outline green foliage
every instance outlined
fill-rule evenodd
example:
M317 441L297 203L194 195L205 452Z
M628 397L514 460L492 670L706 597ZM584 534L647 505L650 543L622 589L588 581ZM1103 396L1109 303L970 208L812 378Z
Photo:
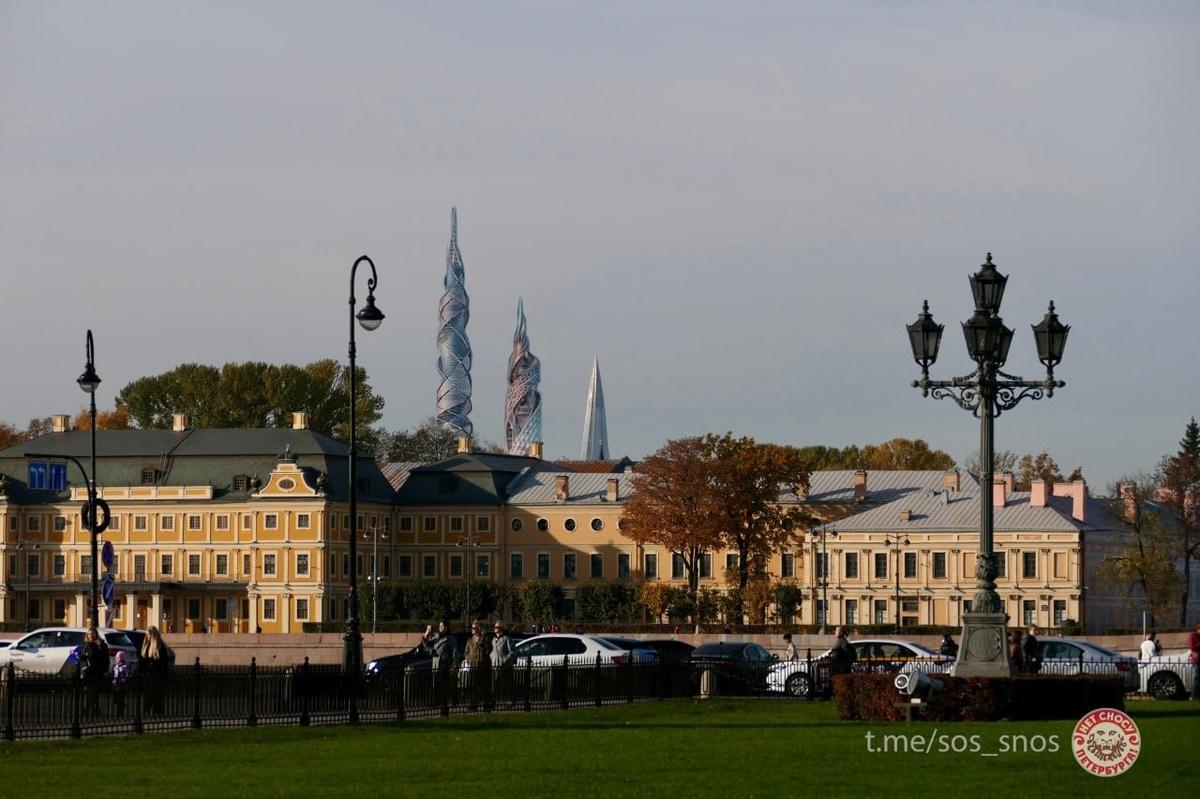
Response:
M542 623L561 618L564 594L561 586L545 581L528 581L520 584L516 591L516 615L527 622Z
M608 621L612 622L633 620L640 610L633 587L626 582L614 580L597 583L583 583L576 590L576 617L583 621Z
M775 584L774 592L775 616L780 623L789 624L793 622L802 604L804 592L800 585L793 583L782 583Z
M126 410L137 427L145 429L168 429L174 413L188 413L193 426L207 428L291 427L292 411L308 412L310 428L341 441L349 440L349 368L329 358L301 366L290 364L274 365L261 362L227 363L222 368L189 362L162 374L140 378L125 385L115 398L117 408ZM378 421L385 401L369 385L365 369L356 368L358 443L361 452L377 451L379 432L370 427Z
M426 464L448 459L457 453L457 434L443 425L434 417L429 417L414 429L395 432L382 432L381 439L380 457L384 460L392 462L412 462ZM499 453L505 452L502 446L483 439L472 440L472 451Z
M931 449L925 440L896 437L880 444L870 444L862 446L852 445L841 448L813 445L800 448L799 452L811 470L867 469L882 470L910 469L917 470L949 470L955 468L954 459L944 451Z

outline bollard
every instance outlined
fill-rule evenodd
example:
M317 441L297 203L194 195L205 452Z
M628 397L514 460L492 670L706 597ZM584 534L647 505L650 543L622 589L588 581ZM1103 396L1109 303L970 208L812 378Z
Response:
M10 662L3 668L2 683L5 711L4 738L10 741L15 740L14 715L14 696L16 688L16 681L14 664Z
M257 668L256 657L252 657L250 666L249 683L249 713L247 721L249 726L257 726L256 705L257 683Z
M199 656L196 656L194 666L193 693L193 717L191 723L192 729L201 729L202 725L201 708L201 664Z

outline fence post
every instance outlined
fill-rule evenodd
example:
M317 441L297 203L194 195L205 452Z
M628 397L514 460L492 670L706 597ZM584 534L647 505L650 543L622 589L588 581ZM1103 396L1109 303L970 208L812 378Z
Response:
M196 656L194 664L193 693L193 715L190 726L194 729L201 729L202 725L201 710L201 664L199 656Z
M397 720L401 721L405 720L406 711L405 710L405 698L407 689L408 675L408 666L406 665L400 669L397 714ZM384 675L385 680L387 675Z
M300 694L301 710L299 720L300 726L310 726L309 684L310 666L308 655L306 656L300 669L296 683Z
M252 657L250 666L249 681L249 706L248 725L253 727L257 725L256 705L257 693L257 668L256 657Z
M82 663L71 678L72 691L71 704L71 723L70 736L74 738L81 738L81 725L80 721L81 705L82 679Z
M457 681L457 671L452 668L441 668L439 662L439 667L435 667L434 671L434 675L440 694L441 702L440 715L443 717L448 717L451 692L452 679Z
M4 667L2 683L4 697L5 711L4 738L10 741L15 740L14 715L14 696L16 688L14 663L10 662Z
M626 699L627 703L632 703L634 698L633 680L634 652L630 651L626 662L625 671L626 677L625 681L626 685Z
M568 684L570 675L569 655L563 655L562 677L559 682L560 700L560 705L561 709L565 710L569 709L569 699L570 693Z
M133 681L136 694L134 698L134 728L135 734L142 735L144 731L143 712L143 703L145 676L144 670L141 674L135 673Z
M811 701L815 701L817 690L817 675L813 667L813 663L811 647L806 650L806 672L808 680L808 694L807 698Z
M665 692L664 669L664 663L661 653L656 660L655 679L655 695L658 700L663 700Z
M531 699L532 661L531 657L526 660L526 664L524 686L524 710L527 712L531 711Z
M594 703L596 707L602 706L602 676L601 653L597 651L595 660L594 673Z

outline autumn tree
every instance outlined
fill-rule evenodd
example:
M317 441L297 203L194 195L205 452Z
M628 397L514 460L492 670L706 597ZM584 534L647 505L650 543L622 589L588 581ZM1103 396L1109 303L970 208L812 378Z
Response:
M1011 450L1001 450L993 452L993 473L998 474L1015 471L1019 456ZM977 449L964 460L963 467L969 474L980 475L984 472L982 459Z
M96 423L97 430L123 430L132 428L130 413L123 408L116 408L112 410L97 410ZM81 409L72 421L72 430L91 430L91 418L89 409Z
M1035 456L1028 453L1022 456L1018 464L1015 485L1016 490L1029 491L1033 481L1040 479L1045 481L1048 486L1065 481L1057 463L1047 452L1043 451Z
M917 470L949 470L955 467L954 459L944 451L931 449L923 439L909 439L897 437L880 444L870 444L862 446L852 445L842 448L819 445L802 447L797 450L810 470L857 469L888 470L906 469Z
M1152 626L1156 620L1165 620L1177 601L1180 576L1176 567L1176 557L1169 530L1160 511L1151 505L1158 492L1158 482L1147 474L1122 479L1112 490L1113 498L1106 502L1105 513L1121 533L1122 542L1116 549L1105 555L1098 569L1100 579L1116 582L1129 596L1139 590L1145 600Z
M1192 561L1200 558L1200 426L1193 417L1185 429L1185 433L1177 453L1164 457L1159 468L1160 497L1172 512L1173 527L1172 534L1174 552L1182 561L1183 570L1179 610L1181 627L1187 627L1187 611L1190 594L1190 580Z
M23 430L7 423L0 422L0 451L36 438L49 432L52 428L52 421L51 417L32 418Z
M711 436L685 438L669 441L641 462L634 477L635 488L624 506L622 518L624 535L639 544L656 544L681 557L686 575L689 605L696 608L701 560L705 554L720 545L722 524L715 492L715 442Z

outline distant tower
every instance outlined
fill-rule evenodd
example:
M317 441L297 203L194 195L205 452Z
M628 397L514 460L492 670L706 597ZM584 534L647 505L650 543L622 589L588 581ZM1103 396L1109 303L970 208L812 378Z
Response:
M528 455L532 443L541 441L542 417L541 396L538 390L540 379L540 360L531 353L522 299L518 298L517 325L514 335L513 348L508 365L508 383L505 412L505 430L507 453L515 455Z
M471 436L473 429L469 416L471 409L471 350L466 331L469 314L469 299L465 289L465 271L457 240L457 221L456 208L451 209L451 235L447 253L444 293L441 298L439 308L440 323L437 340L438 356L438 368L441 378L437 393L437 419L460 436Z
M581 457L585 460L607 460L610 454L603 392L597 358L595 358L590 378L584 420L582 450Z

